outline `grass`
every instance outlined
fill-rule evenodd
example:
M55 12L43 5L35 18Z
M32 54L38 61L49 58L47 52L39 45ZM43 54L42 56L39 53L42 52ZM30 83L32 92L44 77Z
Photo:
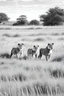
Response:
M8 37L14 37L12 38L16 37L20 37L20 35L18 34L13 35L7 34L3 34L3 36Z
M50 27L52 26L46 27L48 26L43 27L37 26L19 26L13 27L9 26L5 27L6 26L2 27L0 25L0 35L1 39L0 44L0 95L3 96L21 96L64 96L64 42L63 37L64 33L64 26L56 26ZM25 56L21 59L13 58L9 58L10 54L9 54L12 47L15 47L15 45L23 42L27 47L27 48L32 46L33 45L41 45L39 46L45 48L46 46L49 42L53 42L54 44L53 49L54 47L53 52L49 60L45 62L44 55L42 60L36 59L29 59ZM15 38L17 37L22 37L20 38ZM2 39L2 38L4 38L3 42ZM60 36L61 34L61 38ZM12 39L13 37L13 41ZM43 37L40 37L41 36Z
M60 93L60 96L62 96L63 93L64 95L64 70L63 72L64 68L63 66L61 70L60 68L61 64L57 66L59 66L59 69L56 65L58 64L53 65L52 64L50 61L49 64L45 64L47 63L45 62L44 61L42 65L42 61L40 62L39 60L37 64L37 61L33 60L30 60L30 62L32 61L32 63L29 64L29 59L27 63L27 59L26 61L22 60L20 64L20 62L21 61L12 59L7 61L6 59L3 60L2 58L0 65L0 71L1 69L0 76L0 93L4 96L6 95L4 94L8 94L5 96L10 96L8 95L15 96L21 96L28 95L33 96L31 95L36 96L34 95L38 96L41 95L46 96L44 95L49 96L47 95L52 96L50 95L58 96ZM14 63L13 64L13 65L10 64ZM52 82L53 79L53 84ZM54 69L53 67L54 65Z
M55 36L59 36L61 34L57 33L53 33L50 35Z
M61 87L59 84L55 85L54 83L54 85L50 85L45 82L43 85L42 81L40 84L40 82L36 82L35 84L32 82L33 83L28 85L26 84L23 85L23 84L19 82L19 85L16 81L15 83L13 82L9 83L9 81L7 86L6 83L3 82L4 86L5 87L1 86L0 91L0 93L4 95L5 96L5 94L8 94L6 96L10 96L8 95L15 96L22 96L20 95L25 96L30 96L28 95L32 96L36 96L34 95L39 96L40 95L41 96L41 95L46 96L50 95L48 96L55 96L60 94L60 96L62 96L61 93L64 94L64 86L63 88L61 84ZM28 82L27 81L27 83L28 83ZM2 83L1 84L2 86ZM19 87L18 88L18 86L19 86Z
M63 35L64 35L64 31L63 33L60 34Z
M58 78L62 77L60 78L64 78L64 71L60 69L58 69L54 70L52 72L52 69L50 73L52 77Z
M42 38L37 38L33 41L41 41L39 42L44 41L46 41Z
M63 36L62 38L61 36L60 38L57 39L59 40L64 40Z
M0 56L0 58L10 58L10 54L8 53L1 53Z
M55 62L62 62L64 59L64 55L60 56L56 56L50 61Z
M8 34L3 34L3 36L10 37L12 36Z
M63 58L61 57L57 57L53 59L52 62L61 62Z

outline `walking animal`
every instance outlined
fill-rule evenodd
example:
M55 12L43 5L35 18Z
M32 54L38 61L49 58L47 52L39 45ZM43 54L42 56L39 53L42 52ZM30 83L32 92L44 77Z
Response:
M42 58L42 55L44 55L47 61L49 59L52 52L53 47L54 43L47 43L49 44L45 47L47 48L40 48L39 53L39 54L38 58Z
M10 57L12 57L14 54L17 58L17 55L20 51L22 48L22 46L25 44L21 43L23 44L18 44L18 47L14 48L12 48Z
M29 48L27 52L27 56L30 57L35 57L35 52L36 54L37 48L40 46L37 45L36 47L34 44L33 48Z

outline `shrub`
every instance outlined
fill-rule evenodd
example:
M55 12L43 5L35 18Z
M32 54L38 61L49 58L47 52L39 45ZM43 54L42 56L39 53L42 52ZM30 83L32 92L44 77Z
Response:
M64 10L58 7L54 7L56 8L50 8L47 13L46 15L40 15L40 21L42 21L44 26L47 26L52 25L50 26L57 25L62 25L64 21Z

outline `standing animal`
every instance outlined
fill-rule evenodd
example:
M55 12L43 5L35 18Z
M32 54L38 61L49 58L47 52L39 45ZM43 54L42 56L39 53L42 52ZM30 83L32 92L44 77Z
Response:
M27 56L30 57L34 57L38 47L38 44L36 47L34 44L33 48L29 48L27 52Z
M16 47L12 48L10 57L12 57L14 54L17 58L17 55L22 48L22 46L25 44L21 43L23 44L18 44L18 47L14 48Z
M47 48L40 48L39 53L39 54L38 58L42 58L42 55L44 55L46 59L46 61L49 59L52 52L53 47L54 43L47 43L49 44L45 47Z
M18 58L21 59L25 57L27 57L27 49L28 49L26 44L25 43L23 47L22 45L22 47L18 54Z

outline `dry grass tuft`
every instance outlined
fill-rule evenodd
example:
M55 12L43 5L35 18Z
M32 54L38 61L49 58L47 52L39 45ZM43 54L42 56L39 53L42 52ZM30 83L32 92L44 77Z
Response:
M59 40L64 40L64 37L60 37L60 38L57 39Z
M59 33L53 33L50 35L55 36L59 36L61 34Z
M13 35L7 34L3 34L3 36L8 37L12 37L12 38L16 37L20 37L20 35L18 34Z
M38 42L45 41L45 39L43 38L37 38L33 40L36 41L40 41Z
M64 55L59 55L61 56L56 56L50 61L53 62L60 62L64 60Z
M55 78L64 78L64 70L58 69L50 70L52 69L49 70L50 76L51 76Z
M0 56L0 58L10 58L10 54L8 53L1 53Z

